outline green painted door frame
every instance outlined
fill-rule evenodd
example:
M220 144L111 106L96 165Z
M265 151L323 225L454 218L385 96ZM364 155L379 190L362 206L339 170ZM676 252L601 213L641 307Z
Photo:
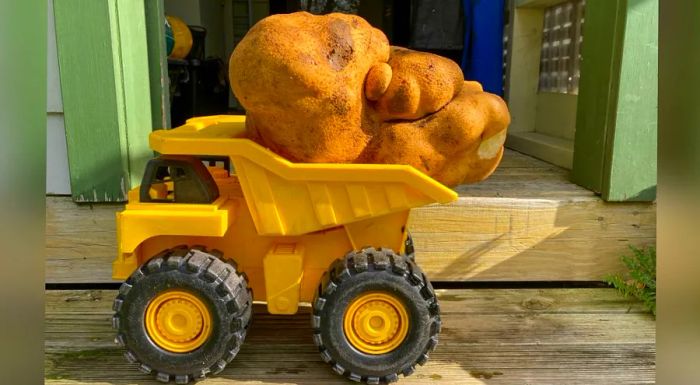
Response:
M656 174L658 61L658 0L587 0L585 21L584 25L581 76L578 98L572 181L601 194L602 198L609 201L653 201L656 195Z
M145 3L145 18L147 39L149 74L151 102L151 108L153 124L153 129L170 128L170 106L168 69L165 37L165 13L163 0L143 0Z
M73 200L80 202L125 201L130 188L139 184L146 162L154 155L148 146L148 135L152 129L168 125L167 64L161 53L165 51L163 33L163 0L54 0L54 12L70 174Z

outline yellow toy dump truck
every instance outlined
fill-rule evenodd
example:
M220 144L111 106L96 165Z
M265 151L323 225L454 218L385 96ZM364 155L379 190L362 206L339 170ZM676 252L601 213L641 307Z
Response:
M125 357L145 373L153 373L159 381L183 383L221 372L239 351L251 320L253 301L265 301L271 314L296 314L300 303L311 303L312 338L324 360L340 375L370 384L389 383L412 373L416 365L425 363L437 343L441 324L437 299L430 282L414 260L412 243L406 227L410 208L437 202L446 203L456 199L456 193L410 166L358 164L295 164L244 137L244 116L211 116L191 119L177 129L154 131L149 138L152 149L161 154L148 163L141 186L129 191L127 209L117 214L118 255L113 264L113 278L124 281L114 302L113 326L117 331L116 342L125 348Z

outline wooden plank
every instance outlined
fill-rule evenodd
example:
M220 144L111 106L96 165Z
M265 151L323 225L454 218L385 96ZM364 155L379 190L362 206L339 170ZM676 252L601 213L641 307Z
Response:
M628 252L627 244L651 244L655 243L655 218L654 207L613 205L593 200L570 201L526 199L482 198L461 198L456 203L445 206L428 206L412 212L411 225L418 261L432 280L472 280L476 281L509 280L521 281L534 280L602 280L606 274L623 270L618 257Z
M582 49L581 74L578 97L572 178L574 182L599 193L603 191L604 168L609 159L609 154L613 144L611 140L614 130L622 47L624 34L625 0L590 0L586 2L583 32L584 43ZM584 42L596 42L588 45Z
M148 136L152 129L151 101L145 13L145 2L141 0L117 0L109 3L115 73L118 75L115 83L117 87L117 103L121 125L120 129L126 134L125 144L127 149L129 176L129 186L135 186L140 184L146 164L153 156L153 152L150 148L148 141Z
M84 0L74 2L56 1L54 5L55 22L67 142L71 179L72 194L75 200L123 200L126 180L128 180L128 166L122 161L126 159L126 149L121 144L123 139L120 134L116 104L117 100L110 30L110 21L107 3Z
M458 186L459 201L448 205L432 205L413 210L409 223L415 244L419 262L432 281L455 281L602 280L605 274L623 270L619 256L628 252L628 244L639 246L655 243L656 221L656 205L647 203L606 203L589 191L568 182L567 171L513 151L507 151L501 166L489 179L479 184ZM122 209L122 205L77 205L64 197L47 197L46 257L46 281L50 283L111 282L111 264L116 251L115 212Z
M509 22L510 26L509 46L507 54L507 82L505 98L508 103L512 121L508 129L509 135L514 132L535 132L536 97L539 79L539 71L543 26L543 10L536 8L520 8L511 4L510 12L511 18Z
M47 113L63 113L63 107L61 95L61 87L59 75L59 70L57 49L54 17L53 4L53 0L47 1L48 9L48 23L47 28L48 32L47 43L47 107L46 109Z
M71 181L73 200L85 202L125 201L126 190L140 179L144 162L153 155L147 146L148 134L152 127L150 111L150 103L143 1L133 0L124 0L105 2L86 0L57 1L54 6L57 43Z
M570 142L570 146L569 150L573 153L573 142L575 135L576 112L577 102L577 95L551 92L538 92L536 104L536 119L535 124L537 133L560 139L564 139ZM571 169L571 163L566 168Z
M164 28L165 16L164 5L163 0L152 0L144 2L145 6L145 17L148 57L149 79L152 125L153 128L170 128L170 112L169 81L165 40L165 26Z
M514 132L507 135L506 147L514 149L523 152L553 164L564 168L571 169L573 157L573 140L566 139L536 132Z
M628 0L623 51L620 73L617 108L613 142L609 159L605 166L603 185L603 199L610 201L653 201L656 196L658 73L658 0Z
M584 44L576 130L573 181L602 194L603 199L611 201L653 201L656 195L656 150L657 104L658 0L605 1L587 1L583 40L600 42L596 44Z
M518 314L535 312L539 314L614 314L647 313L642 304L636 300L623 298L615 290L607 288L518 289L437 289L436 292L440 298L442 313L457 313L465 315L474 314L492 315L499 314ZM116 294L114 290L46 290L45 295L45 310L47 314L112 314L111 302ZM265 313L263 306L260 312Z
M478 289L474 290L438 290L442 310L443 330L440 336L440 344L428 363L412 376L400 380L402 384L422 384L427 381L440 384L482 384L486 378L489 384L528 383L556 383L579 384L602 383L653 383L655 375L655 326L653 318L641 308L640 304L623 299L613 289L549 289L511 290ZM46 382L51 384L116 383L156 383L127 364L114 344L110 320L111 303L117 291L46 291ZM346 380L335 375L321 360L311 340L308 307L293 317L273 316L266 313L263 306L256 305L253 324L241 352L221 375L201 382L205 384L250 383L345 384Z

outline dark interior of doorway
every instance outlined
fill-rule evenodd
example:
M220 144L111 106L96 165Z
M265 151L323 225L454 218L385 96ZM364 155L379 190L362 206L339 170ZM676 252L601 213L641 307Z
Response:
M401 46L434 53L451 59L460 64L463 33L461 0L358 0L357 5L357 13L375 27L383 31L392 45ZM168 59L168 69L170 81L171 125L175 127L184 124L185 120L194 116L225 114L241 114L245 112L229 90L228 75L228 57L208 56L204 49L208 31L200 26L189 25L193 35L193 48L186 59ZM302 10L302 0L269 0L268 5L269 14L291 13ZM420 23L433 23L420 30L441 36L421 35L418 27ZM248 15L235 15L244 21L253 19ZM328 0L328 10L332 10L332 3L339 0Z

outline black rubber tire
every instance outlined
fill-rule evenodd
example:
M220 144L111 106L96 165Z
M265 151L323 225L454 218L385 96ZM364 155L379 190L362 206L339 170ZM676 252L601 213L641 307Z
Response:
M369 384L391 383L398 380L398 374L409 376L415 369L416 365L423 365L437 345L441 326L439 305L432 286L420 268L408 256L396 254L392 250L368 248L358 252L351 252L343 258L336 260L322 278L319 289L314 300L312 317L313 338L323 360L329 364L335 372L357 382L363 381ZM393 351L379 355L371 355L360 352L349 343L343 331L343 317L348 306L358 295L371 291L381 291L390 293L405 305L409 318L409 331L403 342Z
M177 247L163 252L150 260L134 272L121 287L113 305L114 315L112 319L113 328L118 329L115 342L126 349L125 358L143 372L155 375L156 379L162 382L174 381L178 384L185 384L192 380L205 378L209 373L218 374L236 356L245 338L252 314L252 294L244 274L239 274L234 263L223 261L213 254L198 248ZM188 291L198 296L209 309L212 320L211 337L195 350L187 353L173 353L160 348L149 338L144 325L144 314L149 303L158 293L175 288Z

